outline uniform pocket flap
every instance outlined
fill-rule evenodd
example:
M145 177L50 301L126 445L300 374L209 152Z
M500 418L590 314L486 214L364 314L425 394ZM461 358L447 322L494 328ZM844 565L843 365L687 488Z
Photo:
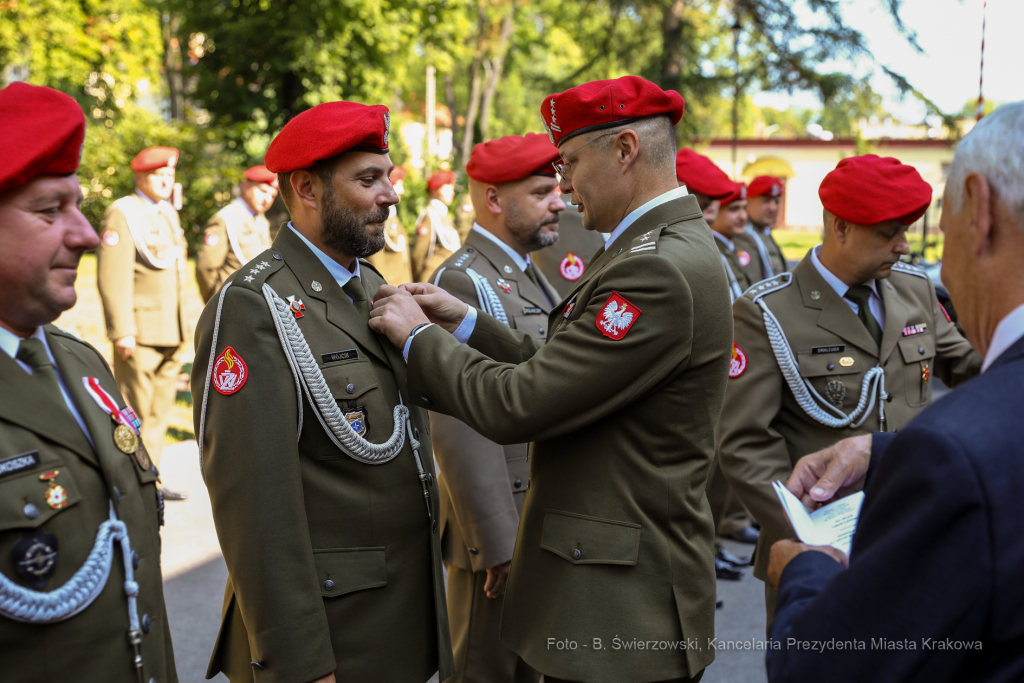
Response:
M930 334L921 334L902 339L898 343L904 362L908 364L931 359L935 356L935 342L934 337Z
M0 530L38 528L58 513L80 501L81 494L69 470L57 462L43 462L38 450L1 459L0 464L7 473L0 477ZM56 475L42 480L40 475L47 475L55 472Z
M799 369L801 377L806 378L836 375L858 374L865 370L865 363L854 355L845 351L834 353L824 353L806 352L797 354Z
M369 361L360 359L355 361L347 362L337 365L329 365L321 369L326 382L336 400L355 400L369 391L378 387L378 383L374 374L373 369Z
M641 531L640 525L636 524L587 516L562 511L546 510L541 541L541 547L575 564L603 564L636 565L638 556Z
M322 597L335 597L356 591L388 585L384 546L370 548L330 549L314 550L314 558Z

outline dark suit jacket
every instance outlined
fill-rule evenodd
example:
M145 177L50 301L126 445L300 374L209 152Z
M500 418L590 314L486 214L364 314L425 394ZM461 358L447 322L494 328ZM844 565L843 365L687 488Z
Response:
M985 374L969 382L919 415L897 434L876 434L864 503L847 571L823 553L809 552L796 557L783 572L772 635L780 648L767 653L769 681L859 681L995 682L1024 680L1024 479L1024 445L1018 428L1024 409L1024 339L1004 352ZM834 642L837 649L818 652L799 647L793 641ZM838 650L849 643L864 650Z

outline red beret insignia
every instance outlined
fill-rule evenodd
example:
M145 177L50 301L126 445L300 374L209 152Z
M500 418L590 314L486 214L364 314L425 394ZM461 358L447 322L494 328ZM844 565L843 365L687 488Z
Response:
M388 152L390 117L387 107L380 105L368 105L345 101L338 101L321 104L299 114L287 123L271 143L265 157L265 163L268 169L275 173L282 173L311 167L318 161L336 156L351 150L357 150L383 154Z
M773 198L783 197L784 189L782 182L777 178L770 176L758 176L751 181L747 188L747 198L762 196L767 196Z

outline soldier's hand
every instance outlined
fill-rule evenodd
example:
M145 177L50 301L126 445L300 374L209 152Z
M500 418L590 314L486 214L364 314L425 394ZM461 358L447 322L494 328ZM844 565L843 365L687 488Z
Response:
M129 359L133 356L136 345L136 341L134 336L126 336L117 340L113 343L114 349L120 358L125 361Z
M789 491L799 498L808 509L812 511L832 501L863 489L865 479L870 462L872 443L872 436L868 434L845 439L826 449L805 456L798 461L786 485Z
M770 559L768 569L768 580L774 588L778 590L781 575L788 564L792 559L803 552L814 551L825 553L841 564L844 568L848 567L849 561L848 556L841 551L831 546L813 546L791 539L785 539L773 544L770 551Z
M381 286L375 295L370 315L369 325L374 331L385 334L398 349L403 349L411 331L418 325L430 322L410 293L402 289L385 284Z
M423 311L431 321L452 333L458 328L468 311L468 305L439 287L426 283L403 284L401 288L411 293Z
M486 569L487 577L484 588L486 596L493 599L502 596L505 592L511 561Z

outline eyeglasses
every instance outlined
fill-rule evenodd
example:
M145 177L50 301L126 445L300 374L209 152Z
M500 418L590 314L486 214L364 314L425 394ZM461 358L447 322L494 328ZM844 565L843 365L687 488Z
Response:
M562 161L552 162L552 166L557 173L564 178L568 178L568 172L571 168L572 163L564 161L564 156ZM584 148L601 138L610 135L614 135L618 133L618 131L614 132L606 133L596 137L589 142L575 149L567 156L572 156L574 155Z

